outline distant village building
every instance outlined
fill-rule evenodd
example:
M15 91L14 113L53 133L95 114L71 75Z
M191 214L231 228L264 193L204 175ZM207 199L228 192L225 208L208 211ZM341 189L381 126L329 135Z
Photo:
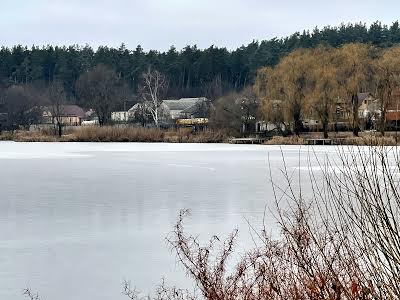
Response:
M392 95L392 101L390 102L386 108L385 117L386 126L386 130L397 130L399 129L400 121L400 90L395 90Z
M82 122L87 116L84 109L77 105L62 105L60 108L59 116L56 115L54 108L49 106L42 109L42 123L47 124L56 124L56 117L58 117L63 125L68 126L80 126Z
M129 115L128 111L118 111L116 112L112 112L111 115L111 120L114 122L128 122L129 120L128 115L129 117Z
M269 121L261 120L257 120L255 123L255 132L258 134L279 134L284 132L288 129L284 122L283 111L283 107L282 109L283 104L282 100L274 99L276 100L270 100L269 115Z
M382 114L381 109L381 100L375 98L372 94L368 93L362 93L358 94L359 101L358 116L360 120L361 129L365 130L376 129L377 125L377 121L380 119Z
M259 134L262 133L274 132L278 133L285 132L286 130L286 126L285 124L281 122L277 123L272 122L268 122L260 120L257 120L255 124L255 132Z
M182 119L199 118L203 118L208 117L210 102L207 98L203 97L199 98L182 98L178 100L164 100L163 102L167 109L169 116L172 120Z
M210 101L204 97L198 98L185 98L170 100L163 100L158 108L159 119L160 125L187 126L203 124L208 124L208 118L210 106ZM129 122L146 124L152 122L151 109L153 104L150 102L139 102L134 105L127 111L120 111L112 112L111 117L112 121L124 123Z

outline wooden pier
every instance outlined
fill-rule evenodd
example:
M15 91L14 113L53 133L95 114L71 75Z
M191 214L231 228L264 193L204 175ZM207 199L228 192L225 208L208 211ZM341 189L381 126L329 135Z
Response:
M268 139L264 138L234 138L230 140L230 143L235 144L264 144L264 142Z
M322 138L307 138L306 140L308 145L332 145L333 143L332 139L326 138L328 139Z

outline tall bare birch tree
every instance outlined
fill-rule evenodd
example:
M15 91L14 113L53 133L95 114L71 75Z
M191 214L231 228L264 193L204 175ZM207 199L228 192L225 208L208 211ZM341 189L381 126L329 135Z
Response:
M148 68L147 72L142 74L142 83L140 87L140 91L144 102L147 105L153 119L155 126L159 127L160 116L162 112L161 109L162 99L166 92L168 86L168 82L164 74L156 70L151 70L151 68Z

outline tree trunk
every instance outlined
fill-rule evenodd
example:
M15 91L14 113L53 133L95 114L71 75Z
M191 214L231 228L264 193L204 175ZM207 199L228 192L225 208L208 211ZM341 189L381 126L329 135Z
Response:
M299 103L295 103L295 104L293 108L294 129L294 132L296 136L299 136L302 128L301 115L301 108Z
M323 135L326 140L328 137L328 131L329 117L329 113L328 102L329 100L325 98L324 103L321 119L322 123L323 131Z
M154 119L156 127L158 128L159 127L158 118L158 108L157 105L154 112L155 118Z
M352 97L353 121L353 135L357 137L358 137L360 129L359 126L358 108L358 98L357 94L353 94Z
M328 123L325 121L323 121L323 135L326 140L328 137Z
M62 125L59 121L58 123L58 135L61 139L62 135Z
M386 136L385 135L386 120L385 117L386 111L384 108L381 112L380 123L380 131L382 136Z
M299 136L301 131L301 124L302 124L300 119L295 119L294 124L294 132L296 136Z

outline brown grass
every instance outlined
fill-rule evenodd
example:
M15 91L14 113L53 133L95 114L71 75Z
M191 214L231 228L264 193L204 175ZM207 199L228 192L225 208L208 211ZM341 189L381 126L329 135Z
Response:
M340 139L334 139L332 140L336 143L335 144L347 145L368 146L394 146L397 144L395 138L391 136L375 136L371 135L369 136L361 136L357 137L351 136Z
M331 137L333 144L340 145L345 145L368 146L393 146L397 145L396 140L394 136L385 136L373 135L365 134L358 137L355 137L349 134L347 135L343 135L339 137ZM307 137L313 138L313 136L293 136L285 137L279 136L274 136L271 140L265 141L267 145L307 145Z
M281 136L275 136L270 140L266 141L266 143L264 144L271 145L304 145L306 144L306 140L304 138L296 136L283 137Z
M83 127L78 129L71 135L71 139L77 142L163 142L163 132L159 129L151 128L153 129L143 128L121 127L115 127L107 126L105 127Z
M55 135L53 130L44 130L32 132L26 131L3 132L0 136L0 140L8 140L22 142L107 142L159 142L182 143L220 143L228 141L228 135L222 131L213 131L207 130L193 133L190 128L186 128L174 130L165 130L154 128L130 127L120 127L106 126L104 127L80 127L73 130L65 131L63 136L60 138Z

